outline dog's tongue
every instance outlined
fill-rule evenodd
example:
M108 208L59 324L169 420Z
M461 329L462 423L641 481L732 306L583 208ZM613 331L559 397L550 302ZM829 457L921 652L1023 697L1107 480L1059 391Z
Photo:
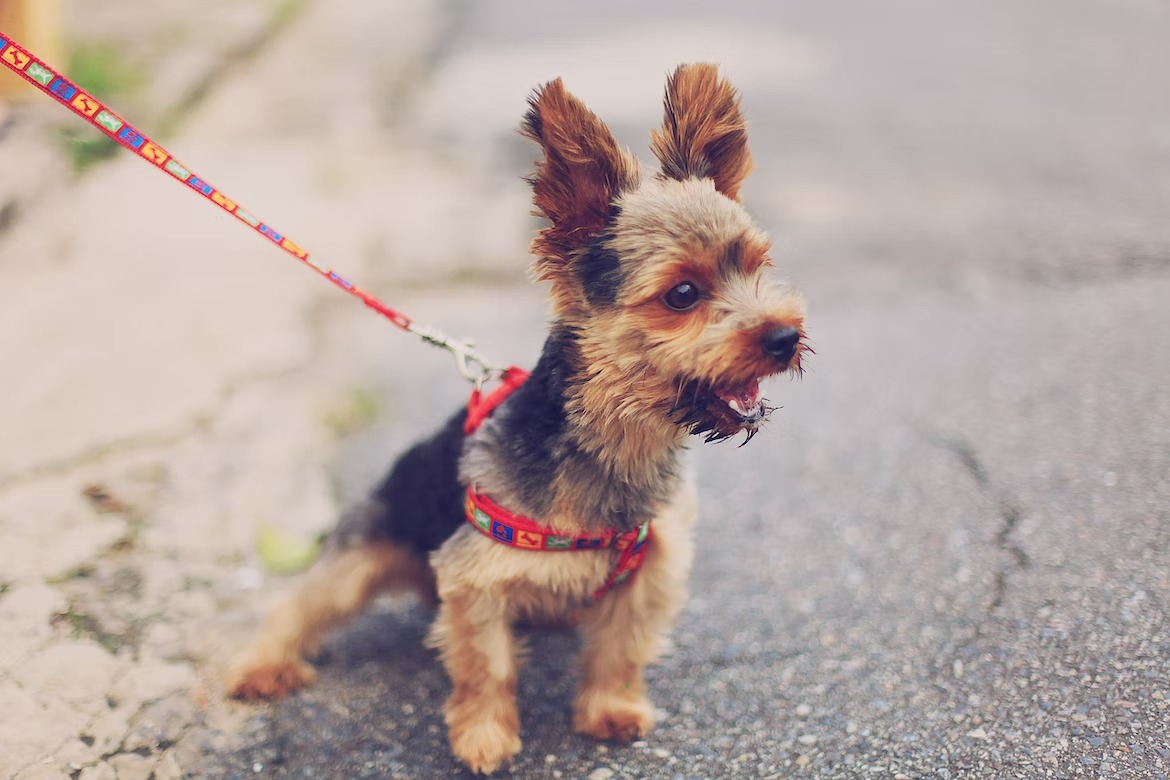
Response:
M723 401L734 411L744 417L750 416L758 409L761 402L759 383L757 379L749 382L714 389L714 394Z

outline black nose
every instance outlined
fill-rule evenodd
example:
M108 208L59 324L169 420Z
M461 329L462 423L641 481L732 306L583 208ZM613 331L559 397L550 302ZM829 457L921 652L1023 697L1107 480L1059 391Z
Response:
M762 341L764 349L777 360L787 363L794 356L801 335L796 328L789 326L774 328L764 335Z

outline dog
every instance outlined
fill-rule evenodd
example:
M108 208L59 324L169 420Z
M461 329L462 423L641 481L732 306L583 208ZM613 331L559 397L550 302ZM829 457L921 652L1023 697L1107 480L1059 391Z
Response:
M773 410L761 395L760 380L780 373L799 375L807 352L804 300L788 286L769 279L771 243L740 204L740 186L752 167L738 93L710 64L681 65L667 80L664 125L652 133L652 148L662 167L656 176L643 176L635 159L618 145L610 130L556 79L533 91L521 131L544 152L530 179L536 211L548 221L531 243L536 277L550 284L552 323L542 353L530 375L510 369L499 389L456 413L434 436L406 451L368 501L345 513L294 597L272 612L258 637L228 673L229 694L242 699L278 698L312 682L315 672L308 662L325 632L355 614L379 591L412 589L439 606L428 642L438 650L453 687L443 708L453 754L475 773L490 774L522 749L515 692L520 646L512 630L517 621L573 621L582 635L582 677L573 712L574 730L597 739L627 742L649 732L656 714L644 691L643 668L658 658L684 601L698 498L683 455L693 434L713 442L743 433L745 445Z

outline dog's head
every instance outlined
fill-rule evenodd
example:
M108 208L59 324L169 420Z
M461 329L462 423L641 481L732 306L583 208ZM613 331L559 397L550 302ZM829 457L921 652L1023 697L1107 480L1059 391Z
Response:
M577 333L583 362L597 378L635 396L621 405L626 412L660 414L692 433L706 433L709 441L746 431L749 439L771 410L760 393L760 379L783 372L800 373L802 357L808 350L804 329L805 308L801 296L765 277L772 267L769 238L756 226L739 202L740 185L752 167L738 93L708 64L680 66L667 81L664 126L652 133L652 146L662 168L654 178L643 178L635 159L619 147L610 130L557 80L544 85L532 96L522 131L541 145L544 155L531 179L536 207L549 223L532 242L537 276L551 282L553 307L560 323Z

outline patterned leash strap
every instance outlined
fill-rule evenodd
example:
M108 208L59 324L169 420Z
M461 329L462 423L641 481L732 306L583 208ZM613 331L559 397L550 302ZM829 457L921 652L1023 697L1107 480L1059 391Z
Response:
M109 138L209 201L344 291L355 297L398 327L419 337L425 342L446 349L454 355L460 374L480 387L485 381L502 375L506 368L488 360L476 351L470 343L454 340L436 329L416 323L405 315L387 306L371 294L348 281L283 234L244 209L234 200L194 173L161 146L37 57L0 29L0 62L40 91L55 99Z

